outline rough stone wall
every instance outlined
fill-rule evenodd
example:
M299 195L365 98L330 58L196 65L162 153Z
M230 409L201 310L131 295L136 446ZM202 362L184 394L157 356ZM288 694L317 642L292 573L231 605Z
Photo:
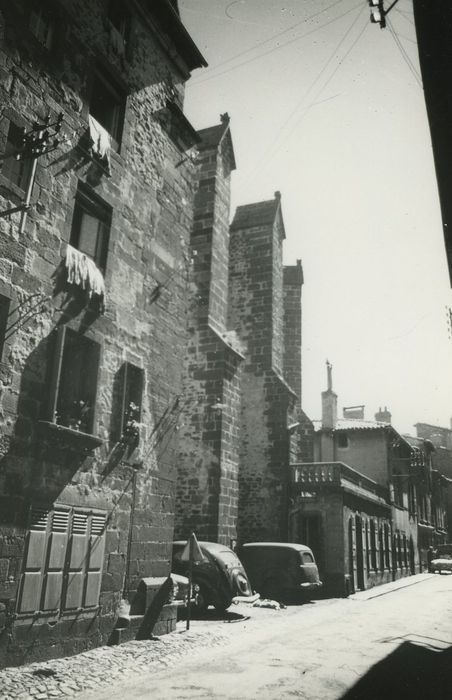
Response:
M282 252L283 226L279 209L273 223L250 225L245 228L232 225L230 243L230 325L236 329L245 346L244 374L242 396L242 426L240 444L239 498L238 538L241 543L252 540L283 540L287 538L287 496L290 443L287 425L293 414L296 397L281 375L283 356L283 293Z
M302 298L303 272L300 259L295 266L284 266L283 270L284 316L284 341L283 346L284 378L297 395L297 399L293 415L293 424L299 425L291 431L291 463L308 462L313 461L313 444L314 428L312 423L302 409Z
M301 298L303 279L303 273L300 259L295 266L284 266L283 272L284 288L284 376L286 380L296 393L298 398L298 405L301 406L302 386L301 354L302 346L302 313Z
M72 140L39 160L31 207L23 234L19 234L19 214L0 220L0 293L11 298L10 333L0 366L0 426L1 434L0 493L0 659L8 664L78 651L108 641L125 587L132 594L142 576L160 576L169 573L174 510L176 396L181 392L182 360L186 339L187 254L192 216L194 166L172 139L165 103L168 97L182 103L185 77L144 20L132 12L131 52L124 61L111 51L101 0L67 0L58 4L56 45L50 55L28 30L29 2L1 3L5 22L5 41L0 57L0 152L4 151L10 120L28 128L36 120L64 113L62 132ZM100 510L107 516L106 542L99 608L50 620L24 616L13 623L30 507L38 503L50 507L55 503ZM48 371L53 362L52 335L63 324L101 344L94 434L104 441L99 448L87 447L82 438L72 436L54 441L49 432L39 433L38 418L47 419ZM86 306L86 296L66 285L58 294L54 283L70 236L75 193L79 182L85 183L113 210L105 275L107 293L105 314ZM112 154L110 178L92 160L86 148L88 107L93 71L97 58L124 86L127 98L120 152ZM121 465L114 452L115 388L123 361L129 361L145 370L140 446L134 458L144 463L137 473L133 500L133 469ZM17 205L23 194L0 173L0 209Z
M200 132L198 184L195 200L194 221L191 242L193 261L192 303L189 313L189 336L184 387L183 425L179 434L179 448L175 537L185 539L194 531L200 539L223 542L228 545L235 539L238 497L237 473L238 469L238 440L240 409L240 348L235 335L226 330L228 275L230 177L233 161L232 145L227 120L220 125Z

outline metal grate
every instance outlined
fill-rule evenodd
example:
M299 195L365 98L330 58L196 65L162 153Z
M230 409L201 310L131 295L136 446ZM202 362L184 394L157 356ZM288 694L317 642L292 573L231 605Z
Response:
M82 535L87 533L87 514L83 513L74 513L72 519L72 534L78 534Z
M52 523L52 532L58 532L63 533L67 531L68 524L69 520L69 511L61 511L55 510L53 514Z
M91 522L91 534L98 536L102 534L105 527L106 518L105 515L93 515Z

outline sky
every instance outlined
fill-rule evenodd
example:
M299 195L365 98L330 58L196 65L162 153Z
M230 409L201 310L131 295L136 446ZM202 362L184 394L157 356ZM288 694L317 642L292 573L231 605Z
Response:
M321 393L326 387L326 359L333 364L333 386L338 396L339 407L364 404L366 418L372 419L379 407L387 406L398 431L414 434L414 423L425 422L449 427L452 414L452 340L447 333L446 308L452 303L429 130L421 81L411 0L402 0L390 11L386 30L369 21L368 0L178 0L182 19L209 65L193 72L186 89L185 113L197 130L219 123L219 115L228 111L237 165L232 178L231 218L238 205L270 199L280 190L286 234L283 263L291 265L301 258L304 272L303 300L302 405L312 419L321 418Z

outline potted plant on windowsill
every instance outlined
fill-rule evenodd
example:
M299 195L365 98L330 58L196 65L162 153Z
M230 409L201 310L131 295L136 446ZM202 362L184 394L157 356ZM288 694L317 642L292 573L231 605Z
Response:
M41 434L63 443L68 447L78 451L87 452L91 451L103 444L103 440L90 432L92 420L92 409L87 401L79 400L73 402L69 408L60 412L55 412L53 421L38 421L41 428Z

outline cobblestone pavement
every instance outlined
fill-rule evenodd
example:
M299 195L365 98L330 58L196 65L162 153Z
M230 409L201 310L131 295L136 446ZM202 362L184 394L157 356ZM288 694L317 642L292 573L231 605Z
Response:
M71 696L85 697L90 691L101 688L130 676L131 670L138 675L153 669L160 670L173 665L194 648L198 650L220 644L227 640L227 635L212 628L202 630L171 634L151 640L133 641L115 647L102 647L70 657L35 663L16 668L8 668L0 672L0 700L46 700Z
M180 622L176 633L148 640L128 642L118 646L97 648L74 656L29 664L21 667L11 667L0 671L0 700L45 700L74 696L81 699L89 696L94 690L101 690L134 677L138 678L145 673L162 670L175 666L180 659L192 655L195 664L206 649L226 644L237 634L242 634L262 625L281 624L285 618L296 615L299 610L298 606L280 610L253 607L243 604L231 608L229 622L237 620L239 624L222 624L227 621L213 615L210 620L194 620L190 631L185 631L185 622ZM355 600L363 600L424 581L433 575L421 574L351 596ZM318 600L316 606L325 606L347 604L345 599Z

